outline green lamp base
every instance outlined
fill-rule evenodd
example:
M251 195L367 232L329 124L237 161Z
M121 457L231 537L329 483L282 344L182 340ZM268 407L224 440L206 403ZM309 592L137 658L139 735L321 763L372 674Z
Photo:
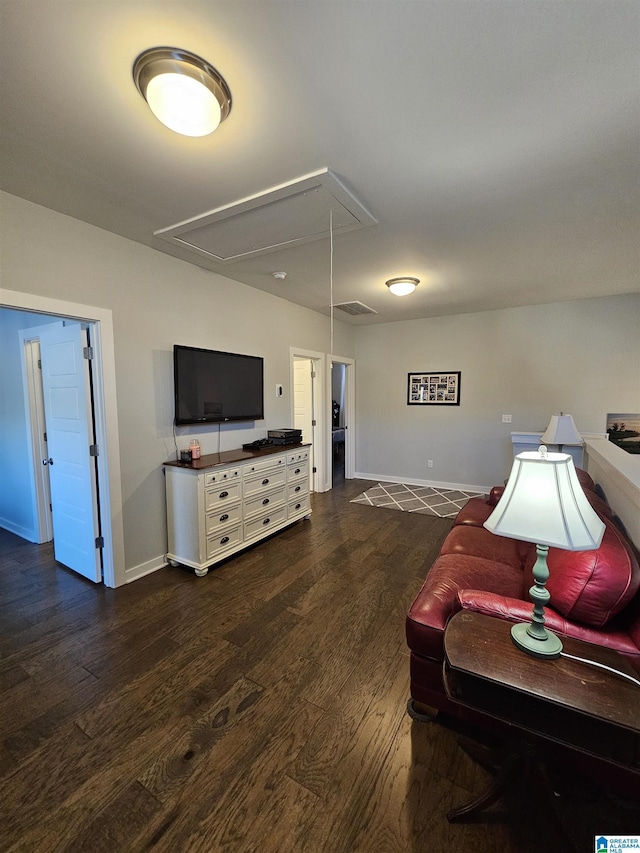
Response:
M541 632L539 626L535 626L537 636L530 634L531 624L520 623L512 626L511 631L511 636L514 643L517 647L529 654L536 657L548 659L558 658L562 651L563 646L561 640L554 634L543 627Z

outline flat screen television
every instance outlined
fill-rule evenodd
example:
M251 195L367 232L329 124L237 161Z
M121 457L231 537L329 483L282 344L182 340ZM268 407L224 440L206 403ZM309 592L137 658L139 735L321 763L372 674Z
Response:
M179 345L174 345L175 425L185 425L234 421L259 420L264 418L263 386L263 361L262 357L215 351Z

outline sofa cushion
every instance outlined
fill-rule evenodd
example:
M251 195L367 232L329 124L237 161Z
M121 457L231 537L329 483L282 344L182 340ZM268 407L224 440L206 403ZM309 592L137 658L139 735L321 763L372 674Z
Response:
M585 470L578 467L575 467L576 474L579 481L585 491L589 490L595 492L596 485L594 481L590 475Z
M584 492L587 499L594 510L600 515L609 518L613 518L613 513L608 503L597 495L596 492L585 489Z
M593 627L602 627L628 604L640 589L640 568L631 548L611 519L601 516L606 528L601 545L597 550L573 552L550 547L548 555L549 578L547 584L553 608L568 619L577 621ZM533 582L532 571L533 561L528 560L525 569L526 586L525 595Z
M473 556L522 569L530 557L531 553L535 553L535 545L494 534L483 527L462 524L453 527L447 536L441 548L441 554L456 554Z

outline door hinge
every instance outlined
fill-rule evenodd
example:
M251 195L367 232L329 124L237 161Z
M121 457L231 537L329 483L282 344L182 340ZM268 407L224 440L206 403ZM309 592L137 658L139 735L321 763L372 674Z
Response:
M317 421L314 419L312 419L311 423L312 427L315 427L317 425Z
M92 444L94 445L90 445L89 450L90 456L95 457L99 456L99 448L97 444Z
M89 346L85 347L83 347L83 357L87 360L92 360L94 356L94 354L93 347Z
M47 434L46 430L43 435L43 439L46 443L48 441Z
M42 370L42 364L41 359L38 359L37 361L37 365L38 369Z
M97 536L95 540L95 545L96 549L100 549L104 548L104 537L102 536Z
M316 473L317 472L317 468L314 466L312 469L312 473Z
M311 378L314 379L318 376L317 375L312 369L311 374Z

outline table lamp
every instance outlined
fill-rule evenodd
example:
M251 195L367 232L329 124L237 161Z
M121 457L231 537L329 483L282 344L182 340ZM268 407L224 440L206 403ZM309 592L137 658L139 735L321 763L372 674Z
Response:
M560 415L552 415L550 422L540 440L542 445L557 445L561 453L564 445L583 445L584 442L576 427L573 417L565 414L561 412Z
M521 453L516 456L504 493L484 526L495 534L536 544L537 560L533 569L534 584L528 592L534 605L531 623L514 625L511 630L512 639L516 646L531 655L542 658L558 658L562 650L562 644L559 638L545 627L544 606L551 599L546 584L548 577L547 554L550 546L573 551L591 550L599 547L606 527L590 505L578 480L572 458L568 454L548 452L543 444L538 451Z

